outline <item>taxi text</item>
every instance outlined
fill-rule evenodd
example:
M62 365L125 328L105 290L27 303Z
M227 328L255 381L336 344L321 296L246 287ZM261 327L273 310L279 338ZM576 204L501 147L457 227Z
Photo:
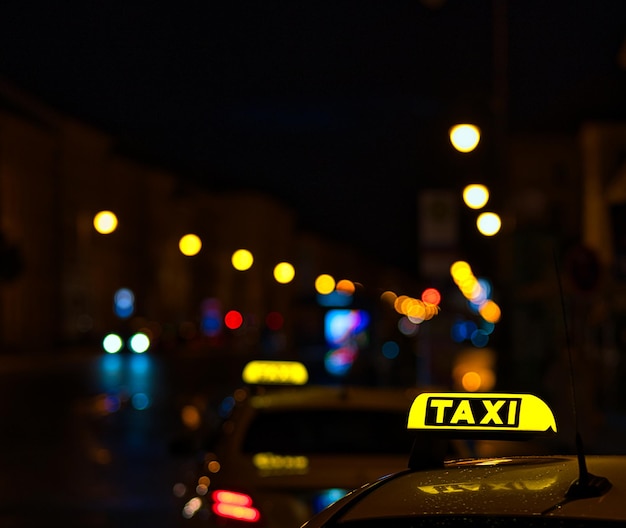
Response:
M461 427L466 426L481 427L518 427L521 398L496 398L476 399L441 397L429 397L425 417L425 425L438 426L447 425Z

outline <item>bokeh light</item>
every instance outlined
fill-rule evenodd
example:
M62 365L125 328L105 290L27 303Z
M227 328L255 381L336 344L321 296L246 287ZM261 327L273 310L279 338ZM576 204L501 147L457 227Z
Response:
M476 224L479 232L485 236L493 236L499 232L501 227L501 221L500 217L496 213L490 212L485 212L480 215L477 219Z
M464 261L456 261L451 265L450 269L450 273L453 279L457 284L465 280L469 276L473 275L470 265Z
M327 274L321 274L316 278L315 283L315 288L316 292L322 295L327 295L334 291L335 287L335 279L331 275Z
M241 313L235 310L231 310L225 314L224 321L225 326L230 329L233 330L237 329L241 327L243 323L243 317Z
M479 312L482 317L486 321L490 323L497 323L500 319L501 315L501 311L499 306L495 302L491 300L486 300L479 308Z
M123 345L123 341L119 335L112 333L105 336L102 342L102 346L105 352L112 354L118 353L122 349Z
M103 234L109 234L115 231L118 224L118 220L115 214L110 211L107 210L98 212L94 217L93 222L94 227L98 233Z
M254 260L252 253L246 249L238 249L233 253L231 258L231 262L234 268L239 271L245 271L251 268L253 264Z
M150 340L148 336L144 333L138 332L131 337L129 341L129 346L132 352L140 354L145 352L149 349L150 345Z
M309 376L307 368L300 361L253 360L247 363L244 368L242 374L242 379L245 383L254 385L258 384L281 385L279 384L296 385L304 385L308 382Z
M458 124L451 128L449 132L449 138L454 148L459 152L466 153L473 151L477 146L480 140L480 129L474 125L468 124Z
M201 415L199 409L194 405L185 405L181 411L181 421L188 429L192 430L196 430L200 427L201 423Z
M216 298L207 298L202 302L201 309L201 327L204 334L210 337L214 337L220 334L222 327L222 314L220 301Z
M486 186L479 184L470 184L463 189L463 199L465 204L472 209L479 209L485 206L489 199L489 192Z
M278 331L283 327L284 323L284 318L282 314L278 312L274 311L267 314L265 321L267 328L273 331Z
M477 325L472 321L466 321L460 320L455 322L452 326L451 331L451 336L453 340L458 343L471 339L472 334L477 330Z
M343 280L338 281L336 286L336 290L341 293L349 295L353 295L356 289L355 285L352 281L345 279L341 279Z
M179 241L179 249L183 255L188 256L193 256L197 255L200 251L202 246L202 242L198 236L194 234L185 234Z
M337 501L348 493L348 489L335 488L331 488L323 491L316 496L313 508L314 512L318 512L324 509L328 506Z
M496 378L495 373L495 353L492 349L486 348L465 349L460 353L455 360L452 372L453 381L456 388L471 392L480 391L491 391L495 385Z
M135 299L134 294L129 288L120 288L115 292L113 301L115 302L113 308L117 317L125 319L131 316L134 311L134 303Z
M382 346L382 353L385 358L390 359L396 359L399 354L400 348L397 342L393 341L386 341Z
M470 341L475 347L480 348L487 346L489 342L489 336L484 330L480 329L476 329L470 336Z
M432 304L436 306L440 305L441 299L441 295L439 291L435 288L427 288L422 292L421 298L423 302Z
M324 360L324 364L326 371L335 376L340 377L345 376L350 370L358 354L358 350L356 348L349 346L345 346L337 349L329 350L326 354Z
M418 334L419 329L419 325L412 322L406 317L401 317L397 324L398 329L402 334L408 337L412 337Z
M384 302L393 307L396 299L397 299L397 294L392 291L388 291L383 292L380 297L381 301Z
M280 262L275 266L274 271L274 276L275 280L279 283L284 284L290 283L293 279L295 275L295 270L292 264L285 262Z
M462 376L461 383L464 390L471 392L475 392L480 389L482 380L480 375L477 372L471 371L466 373Z
M463 295L468 301L468 306L472 312L480 315L485 323L479 330L476 324L457 320L453 325L451 331L452 338L457 342L469 340L477 347L485 347L489 340L489 336L493 331L493 325L501 319L501 310L498 304L490 298L492 291L492 284L486 279L476 279L468 263L463 261L457 261L451 265L450 272L454 281Z
M142 392L140 392L133 395L131 399L131 405L137 410L143 410L147 409L150 405L150 399L148 395Z

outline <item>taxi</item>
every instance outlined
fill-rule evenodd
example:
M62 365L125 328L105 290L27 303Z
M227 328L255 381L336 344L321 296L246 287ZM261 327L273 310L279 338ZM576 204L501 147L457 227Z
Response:
M365 482L406 467L406 454L411 448L412 440L405 430L407 409L418 393L413 389L392 389L351 386L317 386L308 384L308 373L304 365L294 362L252 361L245 366L242 375L245 386L234 393L235 405L230 415L223 423L214 443L205 455L193 477L175 486L180 504L181 526L228 526L299 527L313 515Z
M341 527L350 528L394 527L554 527L585 527L626 526L626 456L589 456L584 453L580 436L576 437L578 453L572 456L549 455L475 458L433 462L432 457L424 457L420 438L436 444L445 442L450 438L484 438L508 440L557 433L557 424L552 411L544 401L532 394L484 393L425 393L417 396L408 411L407 430L416 439L406 468L362 485L309 520L303 528Z

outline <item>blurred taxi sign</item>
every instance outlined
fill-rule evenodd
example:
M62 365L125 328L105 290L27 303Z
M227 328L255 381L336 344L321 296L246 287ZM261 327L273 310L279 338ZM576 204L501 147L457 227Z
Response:
M410 409L408 420L407 429L470 432L497 432L511 431L523 433L542 433L551 430L556 433L557 429L555 418L549 406L538 397L530 394L482 393L422 393L416 397Z
M243 381L248 384L271 384L294 385L305 385L308 381L308 372L306 368L302 363L293 361L281 361L255 360L248 363L244 368L242 374Z

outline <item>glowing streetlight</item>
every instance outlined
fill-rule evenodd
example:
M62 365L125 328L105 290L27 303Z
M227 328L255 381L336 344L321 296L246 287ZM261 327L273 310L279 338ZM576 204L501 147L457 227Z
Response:
M480 215L477 219L477 227L480 233L486 236L492 236L498 233L501 227L501 219L496 213L486 212Z
M117 229L118 221L116 215L110 211L100 211L94 216L93 223L94 227L98 233L103 234L109 234L115 231L116 227Z
M231 258L231 262L234 268L239 271L245 271L251 268L254 260L252 254L249 250L245 249L237 249L233 254Z
M451 128L449 132L450 140L455 149L460 152L467 153L473 151L480 141L480 129L474 125L468 124L458 124Z
M281 262L275 266L274 271L274 277L276 281L282 284L286 284L292 281L295 275L295 271L294 266L287 262Z
M188 256L193 256L199 253L202 246L202 242L198 236L194 234L186 234L180 239L179 244L179 249L183 255Z
M325 274L321 274L316 278L315 283L315 288L318 293L323 295L330 294L335 288L335 279L331 275Z
M467 206L473 209L479 209L485 206L489 199L489 191L487 187L481 184L470 184L463 189L463 200Z

